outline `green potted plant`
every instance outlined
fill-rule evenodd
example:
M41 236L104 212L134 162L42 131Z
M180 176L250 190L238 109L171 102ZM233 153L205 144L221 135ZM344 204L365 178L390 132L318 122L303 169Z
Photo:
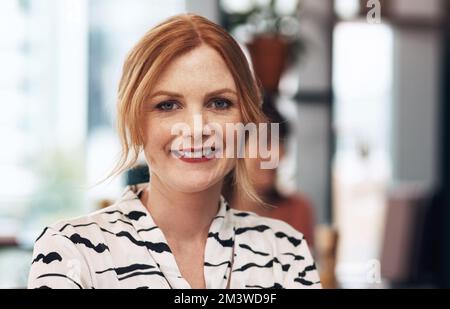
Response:
M296 61L304 47L302 38L300 34L300 12L301 0L221 0L220 2L224 13L224 23L228 30L240 41L244 43L248 47L255 71L256 75L260 80L265 91L273 94L278 92L278 86L280 78L286 66Z

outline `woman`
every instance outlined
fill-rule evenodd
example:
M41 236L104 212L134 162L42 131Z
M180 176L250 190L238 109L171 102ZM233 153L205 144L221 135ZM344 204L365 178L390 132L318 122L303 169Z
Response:
M264 120L260 105L261 95L246 59L238 45L222 28L202 17L190 14L183 14L169 19L148 32L128 55L119 87L118 110L118 127L124 153L113 173L118 174L133 166L142 151L150 169L150 182L126 188L121 198L112 206L84 217L61 222L45 229L36 241L29 281L29 288L256 288L282 287L291 288L320 287L318 275L302 235L281 221L262 218L250 213L231 210L221 194L223 179L230 174L234 175L242 190L254 199L259 200L251 186L242 159L216 154L232 148L225 137L197 127L195 123L199 116L205 124L214 123L224 127L228 124L245 123L258 123ZM188 124L188 132L175 130L181 124ZM184 143L193 139L195 147L183 147ZM208 144L213 139L216 143Z

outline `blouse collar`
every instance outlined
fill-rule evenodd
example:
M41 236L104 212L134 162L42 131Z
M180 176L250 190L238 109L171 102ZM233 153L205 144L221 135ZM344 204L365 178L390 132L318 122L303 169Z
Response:
M141 184L126 187L119 202L119 206L124 213L140 212L142 216L136 216L137 220L130 220L142 241L147 245L148 251L167 280L169 287L176 288L191 288L189 284L182 276L174 256L170 250L168 243L162 231L155 223L151 215L139 198L139 195L148 184ZM204 254L204 275L206 288L211 289L222 289L226 288L231 271L233 250L235 235L234 230L233 217L227 202L221 194L219 209L210 226Z

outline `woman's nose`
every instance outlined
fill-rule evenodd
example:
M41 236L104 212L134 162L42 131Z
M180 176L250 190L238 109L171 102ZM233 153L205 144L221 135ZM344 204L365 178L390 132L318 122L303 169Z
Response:
M195 111L190 113L187 116L186 122L189 128L189 134L191 138L192 138L199 143L201 143L204 138L205 134L204 126L208 123L207 115L204 113L200 111ZM201 147L201 144L196 146Z

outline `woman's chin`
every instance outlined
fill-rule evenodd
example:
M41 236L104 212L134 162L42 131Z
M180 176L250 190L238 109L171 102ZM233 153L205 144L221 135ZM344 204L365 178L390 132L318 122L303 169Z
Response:
M189 193L200 192L208 189L217 183L221 178L215 178L217 177L212 178L209 173L201 176L201 173L196 173L196 175L191 175L194 173L185 173L181 172L177 179L172 181L172 185L177 191Z

